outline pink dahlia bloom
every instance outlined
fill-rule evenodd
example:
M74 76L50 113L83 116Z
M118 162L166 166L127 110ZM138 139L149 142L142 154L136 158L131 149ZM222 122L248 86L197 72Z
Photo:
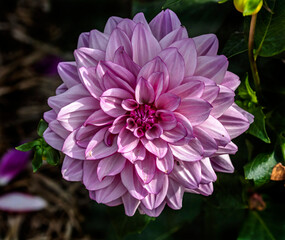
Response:
M228 63L226 56L217 55L218 41L215 35L211 34L190 38L174 12L167 10L161 12L148 24L142 13L137 14L132 20L112 17L108 20L103 33L96 30L79 35L78 48L74 51L75 62L63 62L59 64L58 70L63 82L56 91L56 96L50 97L48 102L52 110L45 113L45 119L50 125L43 135L47 143L66 154L62 168L63 177L70 181L81 181L90 192L90 197L97 202L112 206L124 204L126 214L132 216L137 210L150 216L159 216L166 204L173 209L181 209L184 192L210 195L213 190L213 183L217 178L215 172L234 172L229 154L235 154L237 147L231 140L247 130L253 119L252 115L239 108L234 102L234 91L240 82L236 75L227 71Z

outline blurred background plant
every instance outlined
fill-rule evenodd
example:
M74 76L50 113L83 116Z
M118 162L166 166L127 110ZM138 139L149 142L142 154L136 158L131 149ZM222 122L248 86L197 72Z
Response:
M3 0L0 4L0 152L0 164L0 239L168 239L272 239L285 239L285 195L284 188L285 172L284 168L285 146L285 85L284 81L285 45L285 0L240 0L231 1L205 0L76 0ZM167 209L156 219L137 214L131 218L125 216L122 207L112 208L97 204L89 199L88 194L80 184L67 182L61 178L60 167L53 167L43 162L43 166L34 175L32 165L32 156L29 152L21 153L11 149L20 142L38 139L37 125L44 111L48 111L47 98L53 94L60 81L56 71L57 63L62 60L73 60L72 53L76 46L79 33L96 29L103 30L105 23L110 16L132 17L136 12L143 12L149 21L162 9L169 8L175 11L191 37L207 33L215 33L218 37L220 45L220 52L229 58L229 70L239 75L242 82L236 93L236 103L256 116L255 121L247 133L234 140L240 151L232 158L236 170L234 174L219 174L213 196L207 197L190 194L185 195L182 210L178 211ZM256 73L252 68L252 62L256 66L260 82L256 84ZM253 17L256 21L253 36L251 34Z

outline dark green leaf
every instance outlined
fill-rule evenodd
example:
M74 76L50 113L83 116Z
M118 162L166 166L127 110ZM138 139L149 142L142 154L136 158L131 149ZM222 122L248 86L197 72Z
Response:
M55 165L59 164L60 156L59 152L51 147L49 146L44 149L44 158L47 162L47 163L51 165Z
M248 217L244 223L239 235L238 240L274 240L276 239L273 235L268 227L261 217L258 212L256 212L250 211Z
M24 151L29 151L31 150L36 146L40 145L40 141L36 140L34 141L30 141L32 142L25 143L17 147L16 146L16 150L22 151L26 152Z
M39 147L37 148L36 149L34 155L34 157L32 161L33 172L35 172L40 168L42 164L42 159L43 161L42 156L43 152L41 148Z
M134 233L138 233L140 234L150 222L155 220L155 218L150 217L146 215L142 215L137 212L136 213L133 217L129 217L124 214L121 210L123 209L119 208L113 208L115 209L110 209L110 210L112 217L112 221L118 238L120 239L124 239L124 237L130 234Z
M238 104L243 108L249 112L254 115L254 121L250 126L248 132L252 135L260 139L266 143L270 143L270 140L267 133L265 125L265 121L266 117L260 105L258 105L258 100L255 91L253 91L249 84L248 77L247 75L244 82L243 80L243 82L238 89L238 96L244 101L237 101L237 105Z
M255 159L251 162L250 162L244 166L245 176L246 179L252 179L257 186L262 185L270 181L270 176L273 168L277 163L274 153L270 154L269 154L262 153L255 157Z
M285 161L285 132L282 132L279 136L279 141L282 154L283 158L283 161Z
M163 9L169 8L173 8L172 7L180 5L184 6L188 6L194 4L201 4L211 2L215 2L217 3L221 1L219 0L166 0L165 4L163 5ZM224 0L223 2L225 2Z
M43 134L46 129L47 129L48 125L43 119L41 119L38 125L37 132L40 137L43 137Z
M254 115L254 122L251 124L249 129L248 130L249 133L254 136L260 139L266 143L270 143L271 142L269 137L268 136L265 126L265 118L266 118L263 112L262 107L258 106L251 106L248 110L250 113Z
M284 51L285 49L285 1L281 0L267 0L268 6L272 11L274 13L270 13L267 9L263 8L258 15L257 19L257 23L255 33L255 39L256 51L255 56L259 55L264 57L268 57L276 55Z
M226 42L225 46L222 51L222 55L223 54L229 58L230 58L236 55L246 52L248 48L247 49L247 44L245 41L244 34L242 33L233 33L230 37L228 41Z
M245 80L239 87L238 90L238 95L244 100L246 100L250 102L251 103L258 103L258 102L257 98L256 93L251 87L249 83L248 76L248 74L247 73ZM251 105L250 103L249 105Z

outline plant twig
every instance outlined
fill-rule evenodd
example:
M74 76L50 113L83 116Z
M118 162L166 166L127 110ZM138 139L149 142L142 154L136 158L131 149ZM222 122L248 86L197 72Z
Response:
M251 70L255 86L255 90L256 90L258 96L260 96L261 92L260 80L257 67L256 60L254 57L254 51L253 53L254 47L254 38L256 23L257 18L257 14L253 14L251 18L250 29L249 33L248 48L248 53Z

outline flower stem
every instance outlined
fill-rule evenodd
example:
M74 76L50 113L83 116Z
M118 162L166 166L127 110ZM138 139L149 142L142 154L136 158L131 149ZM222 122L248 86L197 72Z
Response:
M254 82L256 92L259 97L261 93L260 79L259 76L256 61L256 57L255 59L253 51L254 49L254 38L256 23L257 18L257 14L253 14L251 18L250 29L249 33L248 46L248 53L251 70Z

